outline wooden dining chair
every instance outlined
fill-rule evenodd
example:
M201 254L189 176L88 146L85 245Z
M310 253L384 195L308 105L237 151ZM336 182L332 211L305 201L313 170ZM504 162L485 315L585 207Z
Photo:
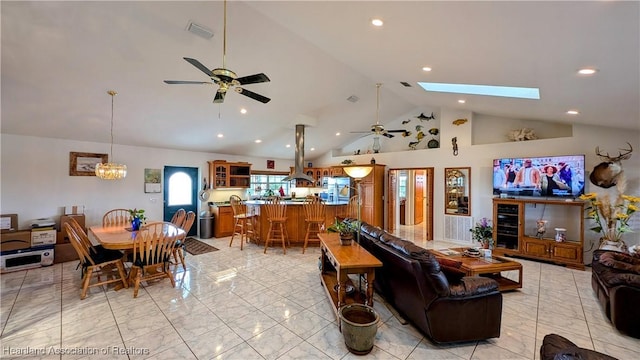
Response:
M182 227L185 233L176 243L172 252L175 265L180 261L182 265L184 270L186 270L185 255L185 240L195 220L196 215L194 211L190 211L186 213L186 215Z
M170 222L180 228L183 228L183 224L186 218L186 213L185 209L181 208L174 213L174 214Z
M288 236L286 228L287 216L287 210L286 212L287 205L278 198L274 198L266 201L262 208L265 209L269 224L269 228L265 242L264 251L265 255L270 243L274 240L279 240L281 241L284 254L286 254L286 248L285 241L288 241Z
M358 215L358 197L357 195L350 197L349 202L347 208L347 213L345 214L347 218L357 219Z
M131 226L131 216L128 209L113 209L104 214L102 222L103 226Z
M246 205L238 195L230 195L230 204L232 208L234 220L234 229L229 245L231 247L235 236L238 235L240 238L240 249L243 250L243 242L249 242L249 239L253 239L255 235L254 232L254 227L255 215L248 213Z
M307 227L302 252L304 255L309 240L311 239L320 241L317 234L324 231L324 227L326 220L325 213L326 215L326 206L324 202L315 197L317 199L310 199L310 201L306 201L303 205L305 213L305 220L307 223Z
M138 296L139 287L141 282L157 279L169 278L172 287L175 287L175 281L170 270L172 252L179 238L178 233L178 228L170 222L153 222L144 226L141 230L137 232L133 242L132 265L129 275L129 280L133 282L134 286L134 298Z
M123 261L122 260L123 255L119 251L102 249L102 251L90 248L90 242L85 241L70 222L66 222L63 226L64 230L67 234L74 249L78 255L82 269L82 284L80 296L82 300L86 298L88 288L94 286L99 286L111 283L121 282L125 288L128 287L128 283ZM91 284L91 278L97 276L97 282ZM103 275L106 280L100 280Z

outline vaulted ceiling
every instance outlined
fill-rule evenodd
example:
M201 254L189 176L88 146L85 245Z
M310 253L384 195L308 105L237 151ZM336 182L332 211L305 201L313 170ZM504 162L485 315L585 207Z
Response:
M222 67L224 18L223 2L146 2L1 2L1 67L2 133L40 136L110 143L111 89L118 91L114 108L114 143L119 144L293 159L294 125L307 123L305 147L308 158L340 148L362 136L351 131L367 131L376 119L376 83L383 83L380 99L379 123L389 125L420 109L460 108L472 112L510 118L599 125L640 130L640 15L639 2L605 1L585 2L383 1L230 1L227 6L227 34L225 66L241 76L264 72L272 81L244 87L272 99L266 105L232 91L223 104L212 104L217 85L167 85L162 80L211 80L182 57L195 58L210 69ZM425 92L417 85L418 81L533 87L540 88L541 100L533 100ZM192 21L213 31L212 39L205 39L185 30ZM593 77L576 75L577 69L587 66L599 69ZM376 16L385 21L379 29L369 23ZM565 112L576 108L581 114L572 117ZM431 66L432 72L422 72L422 66ZM360 99L354 103L346 99L353 95Z

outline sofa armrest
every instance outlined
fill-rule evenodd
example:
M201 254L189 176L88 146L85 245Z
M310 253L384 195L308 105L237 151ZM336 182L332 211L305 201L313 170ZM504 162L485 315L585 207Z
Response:
M493 279L485 277L470 276L466 276L456 283L450 283L450 297L467 297L487 294L498 291L498 282Z

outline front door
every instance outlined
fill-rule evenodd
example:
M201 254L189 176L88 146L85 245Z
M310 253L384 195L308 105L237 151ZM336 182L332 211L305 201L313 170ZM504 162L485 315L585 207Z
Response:
M198 168L188 167L182 167L164 166L164 206L163 221L170 221L178 209L182 208L187 212L192 211L197 214L197 203L198 185L197 181L198 177ZM197 234L197 220L193 225L187 235L192 236Z

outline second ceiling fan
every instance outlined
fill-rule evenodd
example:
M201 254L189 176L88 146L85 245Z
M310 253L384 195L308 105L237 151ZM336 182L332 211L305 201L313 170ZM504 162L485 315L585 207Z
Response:
M376 123L371 126L370 131L351 132L354 133L371 133L376 135L380 135L384 136L388 138L392 138L395 136L391 133L407 133L407 130L386 130L383 125L379 124L379 113L380 93L380 89L382 85L380 82L376 84L377 89L376 112Z
M263 103L267 103L272 99L240 87L240 85L244 85L267 82L271 80L263 73L256 74L242 77L238 77L236 73L230 70L225 67L226 47L226 23L227 5L226 0L224 2L224 21L223 44L223 55L222 68L209 69L196 59L184 57L185 60L203 72L210 77L211 81L191 81L169 80L163 80L168 84L215 84L219 86L213 101L215 103L223 103L227 92L232 89L236 92Z

